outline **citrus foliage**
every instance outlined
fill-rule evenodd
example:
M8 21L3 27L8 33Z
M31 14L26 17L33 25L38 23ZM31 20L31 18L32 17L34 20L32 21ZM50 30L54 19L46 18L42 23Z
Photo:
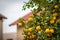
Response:
M23 9L25 10L27 8L33 8L33 9L32 12L33 16L29 17L27 21L28 21L28 22L24 24L24 30L23 28L24 34L24 40L60 40L60 0L29 0L28 2L24 4ZM38 11L40 15L39 16L37 15ZM36 8L33 7L38 7ZM44 8L46 9L41 9ZM24 20L24 22L25 22L25 21Z

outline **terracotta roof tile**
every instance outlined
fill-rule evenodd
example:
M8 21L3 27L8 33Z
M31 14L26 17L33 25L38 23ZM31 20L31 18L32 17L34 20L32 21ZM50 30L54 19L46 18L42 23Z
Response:
M32 16L32 13L31 12L21 18L25 19L23 20L27 20L29 16ZM9 26L16 25L17 25L19 19L17 19L17 20L10 24Z

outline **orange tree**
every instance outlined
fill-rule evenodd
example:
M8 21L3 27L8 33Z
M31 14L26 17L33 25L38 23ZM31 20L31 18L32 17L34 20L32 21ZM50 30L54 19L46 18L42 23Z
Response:
M25 3L23 6L23 10L25 10L27 8L33 8L32 11L33 16L30 16L27 21L28 21L26 24L24 20L19 20L19 22L23 23L24 29L23 28L24 34L24 40L60 40L60 0L28 0L30 1L26 2ZM39 16L36 14L41 14Z

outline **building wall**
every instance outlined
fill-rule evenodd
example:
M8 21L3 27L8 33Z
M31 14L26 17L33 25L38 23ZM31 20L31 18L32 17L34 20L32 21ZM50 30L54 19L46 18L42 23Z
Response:
M3 36L3 40L11 39L16 40L23 40L24 36L23 35L23 27L17 27L17 33L4 33Z
M17 27L17 40L23 40L24 36L23 35L23 27Z
M3 40L17 40L17 36L16 33L4 33L3 36Z
M0 40L2 40L2 22L4 21L0 20Z

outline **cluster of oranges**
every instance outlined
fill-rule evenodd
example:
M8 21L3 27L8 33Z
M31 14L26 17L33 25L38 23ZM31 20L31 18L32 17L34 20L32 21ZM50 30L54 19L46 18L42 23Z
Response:
M23 32L24 30L25 34L26 32L27 34L31 40L32 37L33 38L37 37L36 36L36 35L32 33L33 29L33 27L29 28L24 28ZM40 31L41 29L41 27L40 26L36 26L35 30Z
M32 39L36 37L36 34L33 33L33 27L29 27L31 28L25 28L23 29L24 33L28 33L26 34L28 35L30 39ZM51 37L54 32L55 32L53 28L48 28L46 29L45 29L44 33L45 31L45 33L50 35ZM52 16L53 16L51 20L50 21L49 20L50 24L54 24L56 19L58 15L58 13L54 12ZM38 32L41 31L41 26L36 26L34 30L37 30ZM29 17L27 21L29 22L33 22L34 20L34 18L33 17ZM19 25L20 27L24 25L22 23L18 23L18 27ZM57 9L60 7L57 5L55 5L54 8Z
M49 29L48 27L45 31L45 33L49 34L51 37L53 32L54 34L54 29Z
M53 13L53 17L50 21L50 24L54 24L55 21L57 16L58 16L58 13ZM57 5L55 5L54 8L57 9L60 7Z
M32 16L31 18L30 16L28 19L29 22L32 22L33 20ZM16 24L20 27L22 27L24 25L21 23Z
M53 13L53 18L50 20L50 24L54 24L55 21L57 16L58 16L58 13Z
M24 32L26 32L29 37L29 39L35 38L36 36L36 35L32 33L32 28L28 28L27 30L25 27Z
M29 27L31 28L24 28L24 32L32 32L33 31L33 27ZM40 26L36 26L36 30L39 31L41 30L41 27Z

